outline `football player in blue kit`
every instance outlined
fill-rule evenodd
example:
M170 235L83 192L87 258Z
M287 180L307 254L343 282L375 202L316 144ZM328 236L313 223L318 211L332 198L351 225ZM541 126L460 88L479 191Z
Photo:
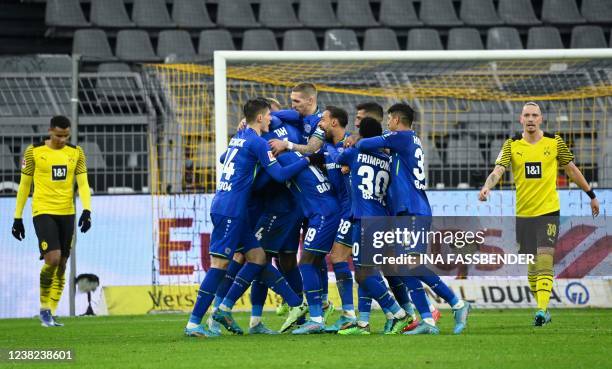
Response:
M385 148L390 150L392 158L391 183L389 189L388 207L391 216L410 216L420 224L426 224L432 213L425 190L426 186L425 178L424 155L420 140L412 128L415 112L408 104L397 103L388 109L388 124L390 132L380 136L361 139L355 146L358 150L376 152L381 149ZM453 292L440 278L424 266L417 266L414 272L419 276L406 276L402 278L409 290L412 299L423 320L419 326L405 334L438 334L439 332L431 313L421 281L429 286L434 292L448 303L453 310L455 319L454 333L459 334L465 329L471 304L458 298ZM412 251L419 253L426 253L427 245L422 243Z
M245 215L247 214L248 201L257 171L262 169L279 183L285 181L309 166L308 158L302 158L283 168L269 151L267 141L260 137L262 132L267 132L270 124L270 107L267 101L260 99L248 100L243 109L247 123L247 128L236 133L229 143L225 156L221 179L218 184L216 193L211 206L211 217L213 224L210 247L211 266L200 286L194 308L185 329L185 334L189 336L204 336L209 337L215 335L201 325L202 319L214 298L217 290L226 273L227 267L236 249L241 246L247 262L237 275L235 281L225 298L230 302L243 294L240 290L251 283L254 278L260 274L273 278L273 273L261 273L268 265L264 251L259 245ZM230 313L231 306L227 306L224 300L213 318L219 321L231 330L237 327ZM294 316L298 315L299 305ZM273 279L269 284L274 285ZM237 333L241 332L238 327Z
M392 322L388 333L398 333L411 323L413 318L402 308L389 292L381 277L380 270L372 264L361 258L360 246L361 242L361 219L365 217L384 216L388 215L386 204L386 193L390 180L391 158L383 150L363 152L355 148L347 148L337 158L338 164L348 166L350 170L351 196L352 244L353 263L355 267L355 276L363 295L373 298L377 301L387 316ZM366 313L358 320L340 330L338 334L369 334L369 309L363 309ZM367 117L361 120L359 131L361 137L372 137L382 134L382 128L380 122L375 119Z

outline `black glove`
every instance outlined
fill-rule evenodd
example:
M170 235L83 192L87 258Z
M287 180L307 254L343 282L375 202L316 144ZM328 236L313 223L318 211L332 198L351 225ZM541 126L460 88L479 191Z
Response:
M91 212L88 210L83 210L78 222L78 227L80 227L81 232L84 233L88 231L91 227Z
M25 238L25 231L22 219L20 218L15 218L14 221L12 228L12 234L16 239L20 241Z
M321 151L317 153L311 154L309 157L310 165L312 165L320 169L323 173L327 173L325 159L324 155Z

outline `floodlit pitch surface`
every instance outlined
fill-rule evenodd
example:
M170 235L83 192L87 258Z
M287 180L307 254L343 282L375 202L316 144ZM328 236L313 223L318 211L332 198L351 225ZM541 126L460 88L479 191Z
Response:
M450 310L442 310L441 336L387 336L380 334L384 323L381 311L373 311L372 327L374 332L369 336L341 336L330 334L303 336L282 335L272 336L235 336L227 335L214 339L187 338L183 336L183 328L187 319L186 315L160 315L64 318L65 328L42 328L37 320L31 319L0 320L0 349L40 349L49 348L74 350L74 363L34 362L18 363L14 367L51 368L64 367L95 368L267 368L460 368L587 368L591 369L610 368L609 350L612 345L612 313L611 309L552 310L553 322L548 326L537 328L532 327L533 310L509 310L475 310L471 315L468 328L462 336L452 336L452 316ZM268 326L278 328L283 320L272 313L264 313L264 319ZM237 313L236 317L243 328L248 330L248 313ZM7 361L2 360L0 367L12 366ZM337 311L332 319L339 317Z

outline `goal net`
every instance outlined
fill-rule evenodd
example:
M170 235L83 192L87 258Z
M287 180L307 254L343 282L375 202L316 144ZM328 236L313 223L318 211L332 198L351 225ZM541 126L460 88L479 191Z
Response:
M199 283L207 270L207 249L211 225L208 212L219 167L218 159L241 118L242 107L246 100L259 96L274 97L284 108L291 109L289 96L292 87L301 82L312 82L317 86L319 108L334 105L349 111L349 130L354 130L355 105L368 101L378 102L385 109L395 102L407 102L417 110L416 130L423 141L429 184L431 204L443 202L450 189L477 189L483 184L505 139L522 130L518 118L524 102L535 101L541 106L544 119L543 130L561 135L575 155L577 164L589 182L602 187L612 187L612 51L603 50L542 50L449 52L215 52L215 63L145 65L144 70L147 89L159 108L151 155L155 260L153 264L153 284L190 285ZM472 196L454 204L455 215L469 215L475 206ZM495 215L512 215L515 203L508 201L501 204ZM512 178L507 174L499 185L501 189L512 189ZM572 187L564 173L558 175L559 188Z

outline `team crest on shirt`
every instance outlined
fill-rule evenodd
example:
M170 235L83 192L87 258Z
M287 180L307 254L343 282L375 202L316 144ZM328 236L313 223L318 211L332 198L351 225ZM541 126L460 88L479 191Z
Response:
M41 244L41 249L44 251L46 251L48 247L48 243L45 241L44 240Z
M550 150L548 146L546 146L544 150L544 156L548 157L550 154Z
M309 124L304 124L304 130L306 133L310 133L312 128L313 127Z

